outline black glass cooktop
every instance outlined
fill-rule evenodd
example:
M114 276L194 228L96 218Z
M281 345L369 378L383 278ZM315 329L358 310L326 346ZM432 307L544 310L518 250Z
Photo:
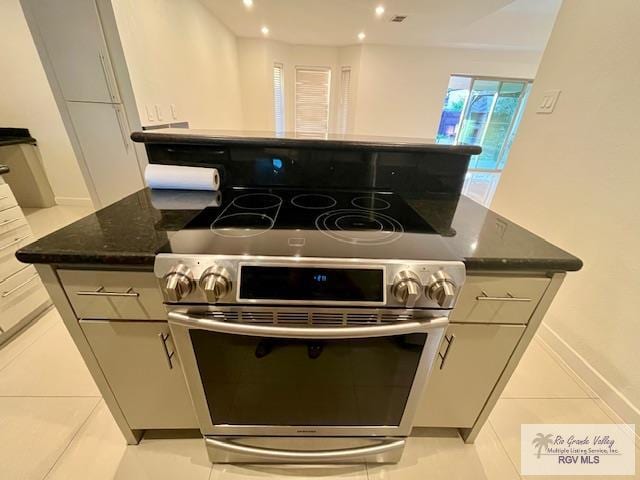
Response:
M442 242L436 230L398 195L392 192L334 191L321 191L278 189L242 189L226 189L216 196L212 206L207 207L179 232L170 237L170 246L172 253L197 254L314 256L337 257L431 259L452 260L451 255Z

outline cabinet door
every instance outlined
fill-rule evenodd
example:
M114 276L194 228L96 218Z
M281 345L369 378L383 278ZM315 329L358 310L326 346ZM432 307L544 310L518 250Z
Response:
M105 42L96 6L95 0L36 0L32 9L35 15L39 33L43 41L64 98L69 101L79 101L116 103L120 101Z
M143 183L133 146L129 137L129 131L121 106L101 103L89 103L67 102L68 109L93 183L102 206L108 205L142 188Z
M440 353L444 355L452 335L454 339L443 363L441 356L437 357L432 373L416 414L414 426L423 427L471 427L474 423L524 331L526 326L516 325L500 325L452 324L447 329L446 338L441 346Z
M177 354L172 355L169 363L167 354L175 352L170 335L168 324L164 322L121 322L80 320L81 327L119 404L131 429L165 429L198 428L194 411L178 359Z

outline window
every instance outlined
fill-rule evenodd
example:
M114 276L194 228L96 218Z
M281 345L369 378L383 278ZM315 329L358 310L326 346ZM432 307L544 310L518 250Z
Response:
M343 67L341 73L340 91L339 118L338 133L344 134L347 132L350 106L350 98L351 94L350 89L351 67Z
M285 130L284 93L284 70L282 64L278 63L274 64L273 75L274 101L275 129L275 133L283 133Z
M296 133L308 134L312 136L319 135L325 135L328 133L330 96L330 86L331 72L329 68L313 67L296 67L296 74L295 97L295 129Z
M490 204L505 164L531 88L531 82L527 80L499 79L482 77L452 76L449 83L436 139L438 143L479 144L483 149L482 154L472 156L463 190L464 194L485 205Z

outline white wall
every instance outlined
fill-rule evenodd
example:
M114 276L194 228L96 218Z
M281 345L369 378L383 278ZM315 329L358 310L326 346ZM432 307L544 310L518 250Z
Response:
M250 130L274 130L273 67L276 62L284 65L285 110L285 127L287 131L294 131L295 67L300 66L319 66L331 68L331 105L329 119L330 130L335 130L337 123L336 111L341 67L352 64L358 53L348 47L344 48L315 46L293 45L271 40L238 38L238 47L243 103L244 128Z
M148 125L178 121L188 121L193 128L238 129L242 127L242 111L236 38L208 9L197 0L112 0L142 124ZM163 119L156 119L154 109L155 104L160 106ZM176 108L178 119L172 118L170 107L173 103ZM147 105L154 114L154 120L149 120L147 116Z
M357 107L355 111L355 131L360 134L401 136L434 138L438 128L443 102L451 74L468 74L503 77L534 78L540 57L540 52L514 51L495 51L479 49L432 48L381 46L377 45L364 45L361 52Z
M37 139L45 170L57 200L59 203L91 204L87 189L56 104L18 0L1 0L0 5L0 82L0 126L28 128L33 136Z
M578 256L584 261L584 270L568 275L545 320L552 329L607 380L638 408L640 404L640 317L640 263L638 256L640 241L640 118L637 114L640 110L640 56L637 49L640 44L640 2L633 0L602 1L598 0L565 0L540 65L527 108L493 203L495 209ZM546 90L562 89L555 111L550 115L536 114L534 110Z
M330 116L330 131L336 131L340 71L344 65L352 68L351 89L353 106L348 123L348 133L426 137L434 137L439 123L442 106L450 75L455 73L505 77L534 78L540 57L540 52L517 52L444 48L426 48L365 45L342 47L316 47L293 45L269 40L240 38L238 42L245 128L252 130L273 130L273 115L272 69L275 62L285 64L285 80L286 124L288 130L293 130L295 71L296 65L329 66L332 70L332 102Z

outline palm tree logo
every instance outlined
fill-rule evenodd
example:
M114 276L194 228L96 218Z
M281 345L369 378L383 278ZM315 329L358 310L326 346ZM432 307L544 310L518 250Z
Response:
M541 433L537 433L536 437L534 438L532 443L537 449L537 458L539 459L541 455L542 448L547 448L550 444L551 446L553 434L547 434L545 435Z

